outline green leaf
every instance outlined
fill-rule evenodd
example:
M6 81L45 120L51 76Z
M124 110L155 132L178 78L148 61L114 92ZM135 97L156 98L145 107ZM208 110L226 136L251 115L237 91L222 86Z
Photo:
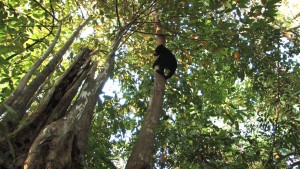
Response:
M0 57L0 66L5 64L9 64L8 63L1 55Z

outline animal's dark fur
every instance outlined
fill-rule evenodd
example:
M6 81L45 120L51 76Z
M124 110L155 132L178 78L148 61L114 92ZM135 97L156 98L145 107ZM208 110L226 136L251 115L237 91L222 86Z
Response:
M177 62L175 57L169 49L168 49L163 45L159 45L155 50L155 51L154 55L159 57L155 60L155 61L152 66L154 69L157 65L158 67L159 68L155 71L165 77L165 79L167 79L171 77L175 72L177 68ZM168 69L169 71L166 76L165 73L165 69Z

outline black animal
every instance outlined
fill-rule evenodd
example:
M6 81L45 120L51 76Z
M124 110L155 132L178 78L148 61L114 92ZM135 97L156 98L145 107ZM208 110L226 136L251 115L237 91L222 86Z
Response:
M158 73L165 77L165 79L167 79L171 77L175 72L177 68L177 62L175 57L169 49L167 49L164 45L160 45L156 47L154 55L159 57L155 60L155 61L152 66L156 71ZM169 71L167 72L164 71Z

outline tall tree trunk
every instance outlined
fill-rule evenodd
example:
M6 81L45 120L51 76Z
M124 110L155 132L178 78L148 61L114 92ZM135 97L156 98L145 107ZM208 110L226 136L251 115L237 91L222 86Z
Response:
M151 164L153 158L154 146L155 148L156 129L159 124L159 120L162 115L162 109L163 101L165 86L166 81L164 77L157 73L155 73L154 85L152 90L152 94L150 102L140 131L139 132L138 137L133 147L132 153L129 158L126 165L126 169L149 169L154 167ZM165 44L165 38L162 34L162 30L159 24L158 19L157 12L154 16L156 22L155 26L157 35L157 45Z
M126 32L127 27L132 26L130 24L123 28L120 28L115 38L111 51L108 56L106 62L97 73L97 63L91 60L91 51L87 48L83 49L76 57L74 62L69 68L57 81L44 100L39 106L28 118L21 127L17 129L10 134L0 138L0 168L66 168L82 168L81 158L86 149L86 145L88 137L88 132L97 100L100 92L113 70L115 53L119 46L122 38ZM81 91L77 95L79 88Z
M45 59L48 58L48 57L53 50L60 36L62 24L62 21L59 25L56 36L47 50L43 55L42 57L38 59L31 69L27 72L18 85L14 91L0 106L0 115L2 115L6 110L5 105L9 105L12 106L13 101L17 99L22 93L24 89L27 85L29 81L32 76L40 66Z
M62 76L50 91L48 95L35 111L29 116L24 125L23 125L12 133L8 138L3 138L0 140L1 154L2 160L0 166L5 168L22 167L26 156L37 154L42 155L37 152L28 151L35 140L40 131L43 131L40 133L48 135L50 133L45 131L44 125L52 124L51 122L64 116L67 109L72 100L76 93L82 82L86 76L90 68L90 49L83 49L77 57L75 63ZM40 143L42 146L46 146L49 140L47 139ZM7 146L8 142L11 146L9 147Z
M6 125L7 132L13 131L19 123L19 122L25 114L26 110L30 107L33 101L33 97L36 92L46 80L53 72L61 61L63 56L70 47L74 40L79 34L82 29L89 21L92 17L89 17L76 29L72 35L64 45L44 68L27 86L25 81L20 84L22 87L22 92L17 86L18 91L0 106L0 113L3 113L5 110L5 108L9 108L13 110L16 114L12 119L10 114L8 114L12 112L7 112L4 117L6 117L1 121L5 127ZM54 40L53 43L43 57L47 57L53 49L56 40ZM40 59L36 64L37 68L40 65ZM32 74L28 74L25 76L32 76ZM0 136L4 136L4 133L1 133ZM28 72L33 74L33 71Z

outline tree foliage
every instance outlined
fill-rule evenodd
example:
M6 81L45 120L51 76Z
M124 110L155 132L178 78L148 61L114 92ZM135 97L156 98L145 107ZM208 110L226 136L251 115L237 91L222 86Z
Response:
M152 2L144 1L61 1L52 0L47 1L0 1L0 98L1 104L13 93L25 75L42 56L55 38L60 28L61 32L54 49L33 74L29 82L39 75L55 54L64 44L85 17L91 19L63 57L61 62L43 84L32 98L32 104L24 111L32 112L40 105L42 100L58 79L71 65L77 55L85 46L99 53L91 59L99 64L96 72L100 73L110 52L116 49L113 74L107 82L99 97L94 113L89 136L89 141L84 160L85 168L120 168L124 167L139 133L150 102L154 78L154 72L151 67L154 60L153 52L156 46L155 21L152 16L155 10L159 13L160 24L163 29L163 34L166 38L166 45L175 55L178 61L178 68L174 76L167 81L163 105L163 115L157 128L155 150L151 167L160 168L292 168L300 164L299 135L300 120L299 113L300 82L299 49L299 26L293 21L299 19L299 13L295 13L292 18L280 10L289 1L269 0L205 0L201 1L157 0ZM18 111L8 104L2 104L12 119L17 118ZM0 123L0 131L4 131L7 124ZM22 128L22 121L17 124ZM115 46L117 40L120 45ZM78 88L77 96L81 92ZM72 104L76 101L75 95Z

